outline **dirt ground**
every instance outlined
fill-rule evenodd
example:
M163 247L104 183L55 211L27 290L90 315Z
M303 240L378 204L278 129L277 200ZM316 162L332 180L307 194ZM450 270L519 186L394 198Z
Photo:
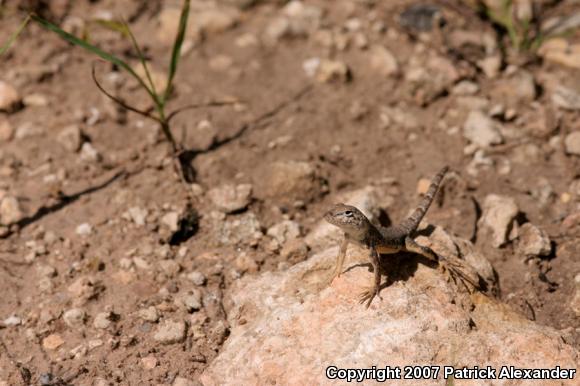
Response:
M566 153L562 138L579 129L580 112L554 107L550 98L554 85L579 86L578 70L508 50L496 75L490 78L476 63L487 54L484 44L458 44L450 37L457 32L507 41L491 24L453 1L439 2L446 24L423 33L400 25L400 15L413 1L318 1L304 2L322 11L314 29L268 42L267 28L282 12L283 2L265 1L237 12L235 25L191 38L177 75L172 107L218 100L237 100L235 105L188 110L174 119L174 132L194 154L192 164L196 172L194 208L200 217L197 232L186 240L171 240L170 219L182 212L187 197L175 173L167 144L155 124L136 114L124 112L101 94L90 78L94 57L31 23L14 46L0 61L0 79L13 85L24 98L24 107L2 115L16 131L10 138L0 139L0 193L17 199L22 215L16 224L1 227L0 254L0 384L87 385L124 384L172 384L178 376L194 381L218 354L229 333L222 297L234 280L266 270L283 269L307 257L303 241L292 253L282 253L265 231L284 220L296 221L304 237L342 193L372 185L387 187L382 221L396 221L405 217L419 199L417 188L420 178L430 178L443 166L449 164L455 175L427 216L429 221L474 242L496 269L501 289L499 297L530 319L563 331L569 342L580 348L580 317L570 305L576 293L575 277L580 273L580 225L571 221L580 211L580 156ZM165 72L172 43L160 38L159 16L167 1L74 1L34 2L44 16L56 22L87 25L92 18L124 14L156 71ZM545 257L522 256L515 241L497 249L478 240L477 221L487 194L511 196L519 206L518 224L529 222L546 231L553 250ZM486 98L491 106L502 104L507 112L495 120L503 126L503 143L475 152L461 132L464 122L476 99ZM104 85L134 105L147 109L149 101L129 77L101 61L95 65ZM226 214L216 208L211 189L225 185L249 183L254 187L250 204ZM297 161L309 165L308 186L272 187L272 164ZM87 29L90 41L133 62L138 60L130 44L111 31L92 26ZM330 59L347 65L349 72L327 82L307 75L306 62L312 58ZM387 48L399 62L398 69L386 75L369 58L376 44ZM22 19L8 0L1 15L0 40L5 41ZM176 344L155 336L167 320L181 321L186 331ZM73 124L82 131L83 150L66 148L59 133ZM258 221L259 236L243 237L240 229L223 230L235 222ZM532 96L518 94L518 74L524 72L533 78ZM550 14L580 12L580 6L555 1ZM428 80L413 81L410 68L428 67ZM244 1L194 2L194 7L237 5ZM478 88L476 92L457 90L463 80ZM328 42L323 31L335 31L335 42ZM256 125L254 120L272 110L269 118ZM565 37L574 42L579 33ZM432 58L444 58L444 66Z

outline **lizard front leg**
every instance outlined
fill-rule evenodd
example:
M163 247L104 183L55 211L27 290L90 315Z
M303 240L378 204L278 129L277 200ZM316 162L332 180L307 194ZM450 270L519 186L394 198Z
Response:
M366 302L366 308L368 308L375 296L379 296L381 276L380 269L380 258L378 253L374 245L371 245L370 250L370 257L371 263L373 267L374 273L374 285L360 294L360 302L361 304Z
M341 243L337 257L335 268L332 275L330 279L330 282L334 281L333 280L341 275L344 262L346 256L347 248L349 243L346 237L346 235Z

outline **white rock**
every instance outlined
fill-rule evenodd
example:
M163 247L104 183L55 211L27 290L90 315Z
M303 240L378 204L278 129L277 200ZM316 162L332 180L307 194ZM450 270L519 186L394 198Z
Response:
M213 203L221 210L227 213L235 212L243 209L247 207L251 201L252 189L252 184L238 184L240 185L227 184L209 190L207 194Z
M93 322L93 326L98 329L106 329L111 325L112 321L112 313L110 312L101 312L96 315Z
M76 234L82 236L87 236L91 234L93 230L92 226L88 223L82 223L76 227Z
M79 308L74 308L64 312L62 317L65 323L70 327L77 327L82 326L86 317L86 313L83 309Z
M530 223L524 223L518 230L518 250L522 255L529 256L546 256L550 254L551 250L551 242L549 237L546 232Z
M12 327L17 326L22 324L22 319L19 317L15 315L12 315L7 318L3 320L3 325L7 327Z
M82 142L82 133L80 129L77 125L70 125L61 130L57 136L57 140L68 150L72 152L76 152L81 148Z
M469 114L465 123L463 133L465 138L466 138L476 145L483 147L488 147L495 144L499 144L503 142L502 136L495 122L481 111L473 110Z
M24 214L21 209L18 201L15 197L9 196L5 196L0 203L0 224L4 224L7 225L15 223L23 219L24 218Z
M157 309L153 306L143 309L139 310L138 314L140 318L146 321L154 323L158 321L159 319L159 313Z
M130 207L128 211L129 215L134 223L139 226L143 226L145 225L145 221L148 214L148 210L144 208L136 207Z
M80 155L81 160L89 162L95 162L100 161L101 157L100 153L94 148L90 142L86 142L82 144Z
M158 342L164 344L169 344L178 343L184 340L186 335L186 324L182 321L176 321L167 320L161 323L154 334L153 339Z
M519 211L519 209L514 199L510 197L491 194L484 199L482 218L479 221L481 227L485 227L491 230L492 240L492 245L496 248L498 248L505 244L509 233L513 227L515 218Z
M566 152L569 154L580 155L580 131L576 131L567 135L564 141Z
M194 271L187 274L187 279L188 279L194 284L198 286L201 286L205 284L206 280L206 278L204 274L198 271Z
M161 219L161 223L165 225L169 228L170 231L174 232L178 230L179 228L179 218L180 216L178 212L174 211L165 214Z

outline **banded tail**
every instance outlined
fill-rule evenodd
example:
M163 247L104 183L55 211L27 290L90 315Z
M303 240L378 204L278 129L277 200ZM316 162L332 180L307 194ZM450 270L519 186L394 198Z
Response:
M417 208L407 219L400 223L400 227L404 229L408 234L416 230L419 224L425 215L433 200L438 190L442 180L445 175L449 169L449 167L445 165L439 172L436 176L432 179L430 187Z

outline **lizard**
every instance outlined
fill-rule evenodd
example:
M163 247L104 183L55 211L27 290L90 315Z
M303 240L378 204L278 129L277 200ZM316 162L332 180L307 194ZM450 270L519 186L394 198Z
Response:
M399 252L412 252L423 256L431 261L436 262L441 270L449 269L452 279L455 273L475 287L476 279L469 278L460 268L457 264L439 257L434 251L427 247L419 245L412 237L412 233L416 230L431 204L445 175L449 169L446 165L433 178L427 192L419 204L410 216L398 224L387 227L377 227L371 223L365 215L356 207L339 203L325 213L324 218L327 222L340 228L344 233L344 237L340 245L335 267L331 280L341 275L348 245L352 243L365 247L370 251L370 259L374 272L374 281L372 286L361 293L360 298L361 304L365 302L368 309L375 296L379 296L381 276L380 271L380 254L393 254Z

